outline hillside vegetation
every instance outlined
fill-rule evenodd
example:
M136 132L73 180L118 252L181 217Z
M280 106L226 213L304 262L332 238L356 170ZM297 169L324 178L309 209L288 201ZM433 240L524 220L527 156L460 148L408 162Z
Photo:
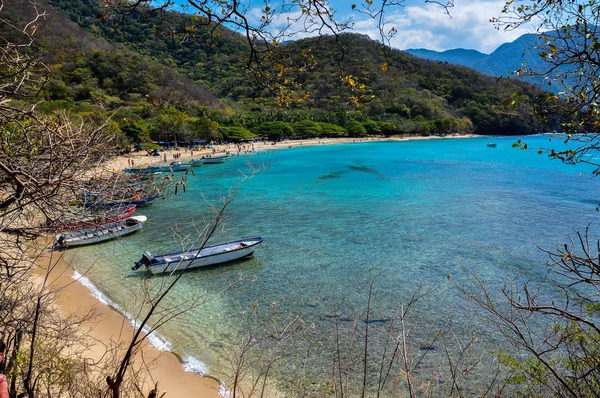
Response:
M52 73L43 93L46 101L37 108L45 112L64 108L91 120L99 120L111 113L115 132L122 135L125 142L148 142L152 140L190 140L195 138L240 140L261 136L272 138L307 136L428 134L524 134L550 129L534 120L534 106L541 91L526 83L511 81L498 81L468 68L423 60L400 51L391 51L386 58L380 44L361 35L345 34L338 38L344 49L344 56L334 37L311 38L289 43L282 48L297 57L290 63L303 66L285 70L285 77L299 85L285 94L289 96L286 109L277 107L278 98L270 91L259 88L253 76L243 67L249 48L240 35L220 27L198 25L193 16L173 11L147 14L142 6L128 16L106 11L96 0L52 0L45 6L48 16L37 36L34 48L42 54ZM28 18L28 5L13 1L4 16L10 18ZM517 107L506 109L501 105L510 101L515 93L520 97Z

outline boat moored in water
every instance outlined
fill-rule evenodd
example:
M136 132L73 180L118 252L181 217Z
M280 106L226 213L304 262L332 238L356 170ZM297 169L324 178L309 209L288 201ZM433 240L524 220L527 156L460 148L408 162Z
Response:
M260 237L240 239L215 245L207 246L200 249L194 249L184 252L173 253L155 256L148 252L144 252L142 257L132 268L134 271L144 265L153 274L163 273L196 268L219 264L228 262L252 255L255 250L264 239Z
M137 197L131 199L127 199L114 201L106 201L100 200L93 202L84 204L87 208L109 208L131 206L135 206L140 207L149 206L155 199L159 197L159 194L154 194L143 198Z
M192 167L198 167L202 165L203 163L204 162L200 159L192 159L186 164L189 165Z
M487 146L488 147L494 148L498 146L497 145L496 143L488 143Z
M56 236L56 245L59 247L66 247L79 246L96 243L116 238L122 236L130 234L142 228L143 224L147 219L147 216L140 215L129 217L121 221L100 225L94 228L90 228L69 233L61 234Z
M210 155L206 155L201 158L203 162L203 163L208 164L218 163L222 163L228 158L228 154L224 154Z
M125 173L134 174L150 174L161 171L159 166L146 166L148 167L130 168L125 168L124 171Z
M159 166L159 171L164 172L173 172L184 171L192 167L190 164L184 164L179 161L173 161L175 162L171 162L168 166Z

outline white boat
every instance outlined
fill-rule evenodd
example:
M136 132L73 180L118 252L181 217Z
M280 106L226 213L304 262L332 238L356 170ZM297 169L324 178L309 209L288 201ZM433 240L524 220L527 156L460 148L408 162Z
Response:
M160 170L159 171L165 172L169 172L184 171L192 167L190 164L183 164L179 161L175 161L170 163L170 165L166 166L160 166Z
M206 246L200 249L193 249L189 251L153 256L150 252L145 252L140 260L131 269L136 270L142 266L146 266L149 271L154 274L190 269L229 262L251 255L263 240L260 236L252 238L246 238L210 246Z
M207 164L218 163L222 163L228 158L228 154L220 154L216 155L206 155L202 157L202 159L203 163Z
M192 167L198 167L202 165L203 163L204 162L200 159L192 159L186 164L189 165Z
M134 232L142 228L143 224L147 219L147 216L140 215L129 217L121 221L100 225L95 227L63 234L56 235L56 243L58 247L68 247L86 245L104 241L126 235Z

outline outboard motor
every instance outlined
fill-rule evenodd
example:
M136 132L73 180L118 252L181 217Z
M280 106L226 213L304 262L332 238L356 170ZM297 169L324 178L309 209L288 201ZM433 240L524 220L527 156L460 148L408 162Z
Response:
M66 236L63 234L61 234L57 239L57 244L60 246L64 246Z
M146 266L150 265L154 257L150 252L146 251L147 252L144 252L142 257L139 261L135 262L135 266L132 266L132 270L136 270L140 268L141 266L146 265Z

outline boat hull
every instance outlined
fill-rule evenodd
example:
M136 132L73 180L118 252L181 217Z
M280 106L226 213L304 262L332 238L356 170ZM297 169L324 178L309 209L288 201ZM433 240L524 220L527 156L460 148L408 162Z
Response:
M204 164L208 164L223 163L228 157L228 155L219 155L217 156L206 156L202 157L202 161Z
M93 244L113 239L133 233L142 228L143 224L148 218L144 216L133 216L119 222L111 223L99 226L95 228L78 231L66 234L61 234L56 236L57 246L65 248Z
M202 165L203 163L203 161L201 160L192 160L186 164L192 167L198 167Z
M237 260L252 255L258 246L263 240L263 238L246 238L217 245L207 246L200 250L193 250L186 252L167 254L150 258L148 253L132 268L136 269L143 265L153 274L168 273L176 271L192 269L225 263Z
M136 211L136 205L125 207L125 210L115 214L108 214L101 216L93 216L77 220L68 220L61 222L55 222L50 227L52 231L59 232L68 232L93 228L98 225L102 225L117 222L125 219L131 216Z

